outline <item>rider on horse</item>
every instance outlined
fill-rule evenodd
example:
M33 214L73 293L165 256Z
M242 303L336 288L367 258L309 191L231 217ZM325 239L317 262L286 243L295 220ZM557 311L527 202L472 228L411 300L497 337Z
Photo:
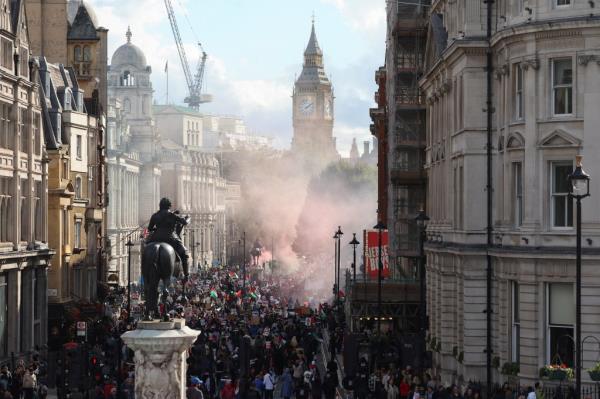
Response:
M148 229L151 233L147 242L163 242L171 245L180 258L185 278L187 278L189 270L188 265L188 253L179 235L181 231L182 226L186 226L189 222L189 217L180 217L177 212L170 211L171 206L171 201L167 198L161 198L159 205L159 211L153 214L148 225Z

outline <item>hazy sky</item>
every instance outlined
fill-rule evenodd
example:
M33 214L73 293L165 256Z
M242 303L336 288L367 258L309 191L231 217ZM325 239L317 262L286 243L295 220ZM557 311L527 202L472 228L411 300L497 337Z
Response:
M208 113L237 115L243 117L251 131L274 137L277 147L289 148L292 135L292 110L291 95L295 76L301 72L304 49L309 39L312 13L315 13L317 37L325 55L325 70L332 77L336 98L336 115L334 135L338 137L338 149L345 154L349 151L352 138L356 137L362 152L362 140L370 140L368 108L374 105L373 95L376 88L374 77L375 70L384 63L385 41L385 0L171 0L177 16L180 31L192 69L195 73L199 57L197 41L201 42L209 57L205 78L204 92L214 95L213 103L202 105L201 111ZM109 29L109 62L115 49L125 42L125 33L129 24L133 34L132 42L142 48L153 70L152 78L156 103L166 102L166 85L165 62L169 62L169 100L173 103L183 103L187 89L163 0L89 0L98 14L99 24Z

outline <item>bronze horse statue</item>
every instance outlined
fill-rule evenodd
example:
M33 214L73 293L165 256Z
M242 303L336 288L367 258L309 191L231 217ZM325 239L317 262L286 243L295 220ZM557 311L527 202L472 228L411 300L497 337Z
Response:
M170 283L172 277L178 278L181 273L180 263L177 256L172 246L167 243L161 242L150 242L143 246L141 263L142 273L144 284L145 304L144 321L151 321L155 318L161 318L158 305L159 295L159 284L162 279L163 287L161 301L164 307L164 312L162 319L168 321L168 314L166 309L168 292L167 288Z

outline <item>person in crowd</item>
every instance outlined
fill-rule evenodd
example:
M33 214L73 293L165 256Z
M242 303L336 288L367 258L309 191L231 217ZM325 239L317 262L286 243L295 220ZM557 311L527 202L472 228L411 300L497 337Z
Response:
M280 380L281 386L281 397L284 399L291 399L292 396L294 392L294 385L292 377L288 368L285 368L282 375Z

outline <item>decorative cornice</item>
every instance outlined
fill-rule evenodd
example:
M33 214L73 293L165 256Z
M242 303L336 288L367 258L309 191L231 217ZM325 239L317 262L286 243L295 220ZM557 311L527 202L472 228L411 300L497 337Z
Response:
M543 31L539 31L535 33L535 38L538 39L559 38L562 37L573 37L582 36L581 30L570 29L572 30L561 30Z
M594 61L598 63L600 66L600 55L592 54L584 54L586 55L581 55L577 56L577 60L579 65L586 66L590 61Z
M523 69L528 70L529 66L530 67L535 70L538 70L540 65L539 63L539 59L537 58L533 58L531 59L527 59L522 62L522 65Z

